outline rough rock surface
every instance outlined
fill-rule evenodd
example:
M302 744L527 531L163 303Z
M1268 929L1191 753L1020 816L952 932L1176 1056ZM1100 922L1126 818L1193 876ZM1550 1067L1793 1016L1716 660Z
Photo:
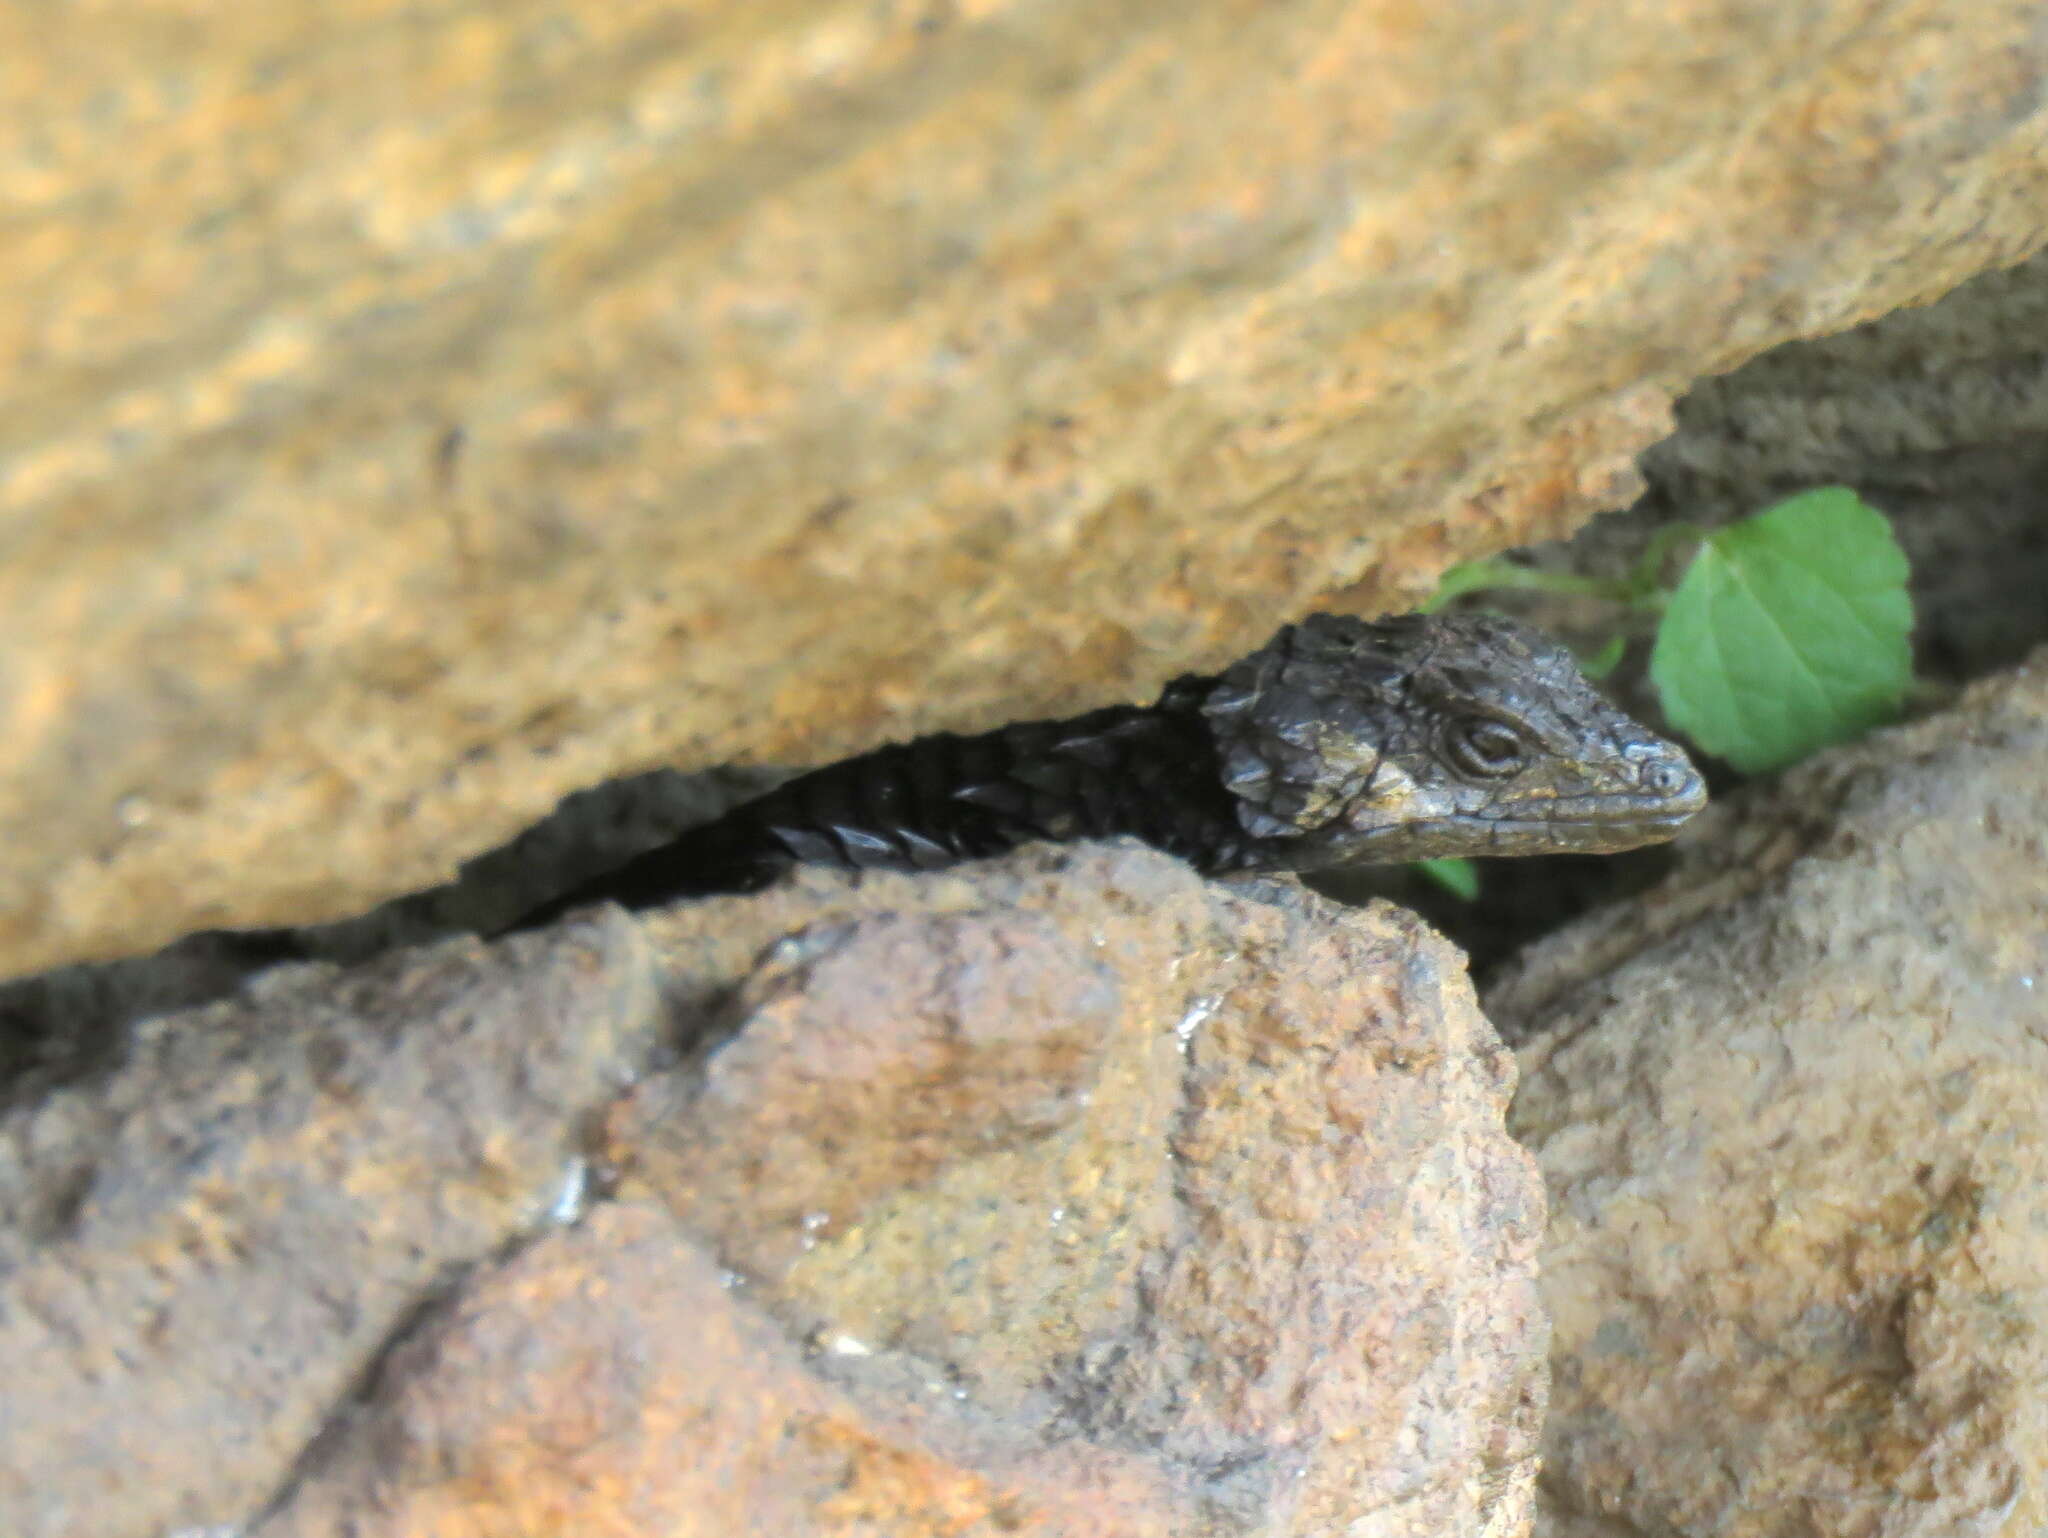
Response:
M216 15L117 0L49 19L35 6L0 15L0 742L0 974L144 950L204 926L332 919L441 878L573 789L630 768L824 760L887 738L1145 694L1169 673L1235 656L1317 596L1401 607L1454 555L1548 535L1633 493L1632 454L1663 433L1672 394L1787 337L1838 328L2023 256L2043 239L2048 38L2032 1L1857 0L1608 6L1577 0L1103 6L1079 0L564 6L557 0L262 5Z
M1642 459L1650 489L1640 509L1642 527L1679 517L1708 527L1749 514L1801 488L1848 483L1887 514L1912 564L1916 654L1922 676L1969 679L2012 666L2048 637L2048 252L2013 268L1982 275L1931 305L1893 313L1837 336L1787 344L1727 375L1703 381L1676 406L1677 431ZM1618 534L1633 519L1615 518L1595 526Z
M848 879L813 871L757 897L700 903L636 924L616 914L504 948L459 942L342 973L304 967L258 980L255 999L147 1023L133 1064L71 1086L5 1125L10 1213L51 1214L11 1225L0 1326L30 1333L37 1355L0 1340L70 1412L0 1437L0 1531L43 1538L89 1501L104 1538L210 1521L277 1535L672 1534L1411 1535L1524 1533L1532 1496L1546 1337L1532 1272L1543 1207L1533 1166L1500 1127L1513 1063L1476 1009L1458 954L1398 909L1342 910L1286 880L1218 886L1135 844L1042 849L936 876ZM566 1227L539 1212L572 1151L587 1157L595 1205ZM264 1136L298 1156L284 1176L264 1173ZM466 1220L437 1248L421 1236L445 1210Z
M270 973L247 999L141 1024L118 1066L23 1099L0 1118L0 1354L10 1385L0 1396L0 1530L16 1538L117 1538L235 1517L256 1507L349 1394L398 1322L544 1215L582 1151L578 1118L615 1094L654 1050L661 1020L654 970L633 924L617 914L489 952L473 941L391 958L350 975L315 966Z
M1770 789L1713 809L1678 873L1625 930L1567 932L1489 996L1496 1013L1531 1035L1511 1126L1540 1159L1553 1201L1542 1286L1556 1329L1544 1483L1555 1538L1685 1534L1729 1538L2005 1538L2048 1531L2048 873L2048 652L2011 676L1972 689L1955 709L1812 762Z
M245 979L285 958L354 965L397 948L463 935L492 935L545 900L758 794L781 777L756 771L728 770L689 775L667 770L618 779L566 798L556 811L509 843L466 862L453 882L400 896L363 913L324 924L273 931L206 930L187 935L156 951L99 962L80 962L0 983L0 1099L16 1074L64 1073L87 1066L116 1049L128 1024L146 1017L198 1006L233 994Z

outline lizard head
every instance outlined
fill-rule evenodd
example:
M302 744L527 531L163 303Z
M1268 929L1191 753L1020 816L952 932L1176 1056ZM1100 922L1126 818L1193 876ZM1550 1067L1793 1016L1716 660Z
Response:
M1320 613L1290 627L1223 673L1202 703L1243 828L1258 838L1291 840L1293 869L1447 856L1616 851L1666 839L1707 801L1703 780L1682 750L1647 730L1596 693L1565 648L1525 625L1490 615L1411 615L1372 622Z

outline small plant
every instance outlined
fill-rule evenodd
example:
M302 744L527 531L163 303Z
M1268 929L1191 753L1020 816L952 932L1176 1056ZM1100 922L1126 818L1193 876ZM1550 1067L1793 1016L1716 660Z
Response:
M1600 597L1657 617L1649 670L1669 723L1703 750L1752 775L1778 769L1893 718L1911 682L1909 567L1885 517L1847 488L1836 486L1802 492L1747 519L1707 533L1687 524L1662 529L1633 570L1618 582L1536 570L1495 558L1451 567L1427 607L1433 609L1466 592L1517 588ZM1477 875L1465 862L1420 862L1423 869L1463 897L1476 893ZM1673 588L1661 576L1673 548L1692 539L1699 547ZM1583 665L1596 678L1612 668L1626 643L1619 632Z
M1894 718L1911 682L1909 566L1884 517L1846 488L1830 487L1801 494L1707 537L1664 609L1651 658L1651 674L1669 721L1701 746L1747 774L1775 770Z

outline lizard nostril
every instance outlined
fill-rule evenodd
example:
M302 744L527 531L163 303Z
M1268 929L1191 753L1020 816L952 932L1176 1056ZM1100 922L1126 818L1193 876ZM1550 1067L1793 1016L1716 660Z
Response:
M1690 773L1684 767L1668 761L1652 761L1644 767L1642 779L1645 787L1655 794L1668 797L1677 795L1687 787L1691 779Z

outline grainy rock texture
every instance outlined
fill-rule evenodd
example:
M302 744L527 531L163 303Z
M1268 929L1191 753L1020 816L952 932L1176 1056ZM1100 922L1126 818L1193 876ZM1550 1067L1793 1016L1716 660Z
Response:
M325 924L277 930L210 930L191 933L156 951L99 962L80 962L0 983L0 1096L16 1073L65 1072L113 1051L130 1022L228 997L248 977L283 960L318 960L352 966L394 948L462 935L491 935L549 898L748 799L781 777L756 771L724 770L686 776L670 770L617 779L569 797L549 816L507 844L468 861L453 882L395 898L369 911Z
M1554 1204L1542 1278L1556 1330L1544 1481L1555 1538L1647 1534L1734 1538L2011 1538L2048 1531L2048 782L2048 653L2013 675L1972 690L1955 709L1794 770L1770 793L1714 809L1677 875L1623 932L1565 934L1495 992L1495 1008L1532 1037L1511 1125L1540 1159Z
M1845 0L1654 5L1306 0L1137 6L1042 0L565 6L558 0L286 3L207 14L117 0L50 19L36 6L0 11L0 742L0 973L145 950L198 927L329 919L438 880L576 787L632 767L824 760L888 737L1103 702L1242 652L1317 596L1403 607L1450 557L1553 533L1635 491L1631 455L1664 432L1671 394L1772 344L1926 298L2042 242L2048 36L2033 1Z
M1212 886L1155 851L1118 845L1044 849L938 876L847 879L812 871L757 897L700 903L637 925L616 915L486 951L462 941L345 973L303 968L258 980L255 999L144 1025L132 1065L78 1082L7 1125L11 1272L0 1274L3 1347L63 1410L43 1425L20 1399L0 1441L0 1530L41 1538L89 1507L104 1538L158 1533L170 1522L246 1523L252 1535L696 1534L1221 1535L1519 1535L1527 1530L1547 1344L1532 1271L1543 1211L1533 1166L1500 1127L1513 1063L1476 1010L1458 954L1398 909L1341 910L1290 882ZM597 1203L569 1228L539 1211L573 1151L588 1156ZM262 1161L269 1137L296 1160L281 1174Z
M19 1103L0 1118L0 1355L9 1381L0 1396L0 1531L21 1538L159 1534L178 1524L224 1521L255 1509L350 1394L387 1338L422 1302L544 1216L581 1149L578 1117L613 1096L654 1050L661 1019L654 969L633 925L615 914L488 953L474 941L390 959L350 975L315 966L269 975L250 998L141 1025L118 1066Z

